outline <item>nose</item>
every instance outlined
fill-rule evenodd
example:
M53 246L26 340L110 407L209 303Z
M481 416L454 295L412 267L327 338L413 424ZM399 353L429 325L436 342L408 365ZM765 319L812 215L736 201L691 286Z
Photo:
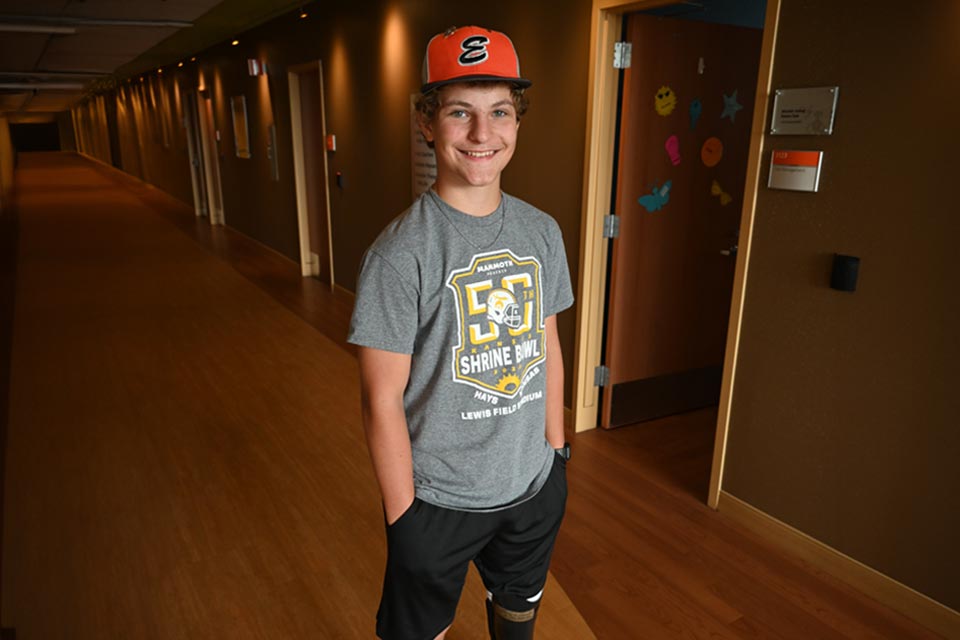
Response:
M483 142L489 138L490 132L490 124L486 118L481 117L479 118L474 118L471 123L469 134L471 141L479 142Z

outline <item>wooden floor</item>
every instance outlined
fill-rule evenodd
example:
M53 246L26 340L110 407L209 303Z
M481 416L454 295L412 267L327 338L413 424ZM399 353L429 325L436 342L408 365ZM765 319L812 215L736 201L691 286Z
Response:
M343 342L351 300L299 275L297 265L236 233L198 223L186 206L111 169L70 155L24 153L17 177L20 226L10 383L2 574L2 623L22 640L178 638L370 638L384 557L381 513L360 429L356 361ZM781 638L936 638L917 625L778 551L704 506L714 415L706 411L614 431L577 435L569 469L570 497L538 628L538 639ZM481 586L472 574L450 640L482 638Z

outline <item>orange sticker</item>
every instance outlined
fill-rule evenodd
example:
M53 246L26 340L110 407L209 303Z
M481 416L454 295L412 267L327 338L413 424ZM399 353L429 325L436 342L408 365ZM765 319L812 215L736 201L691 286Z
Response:
M723 154L723 144L717 137L709 137L703 144L701 150L701 159L705 166L712 167L719 163Z

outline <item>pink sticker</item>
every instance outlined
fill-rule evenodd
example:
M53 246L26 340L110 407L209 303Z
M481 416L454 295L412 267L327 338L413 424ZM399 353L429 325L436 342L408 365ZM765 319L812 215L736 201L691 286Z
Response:
M677 135L671 135L666 141L664 146L668 154L673 165L676 166L681 163L681 156L679 150L679 141Z

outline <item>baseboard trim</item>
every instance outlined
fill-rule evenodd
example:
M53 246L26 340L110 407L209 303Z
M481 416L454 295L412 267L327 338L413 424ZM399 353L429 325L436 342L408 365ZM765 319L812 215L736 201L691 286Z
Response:
M838 551L730 494L721 490L718 510L726 516L804 560L854 587L866 595L914 620L927 628L948 638L960 638L960 613L874 569Z
M72 153L86 159L118 172L128 177L145 185L156 188L155 186L143 179L113 165L101 159L82 151L76 150L72 151L63 151L63 153Z

